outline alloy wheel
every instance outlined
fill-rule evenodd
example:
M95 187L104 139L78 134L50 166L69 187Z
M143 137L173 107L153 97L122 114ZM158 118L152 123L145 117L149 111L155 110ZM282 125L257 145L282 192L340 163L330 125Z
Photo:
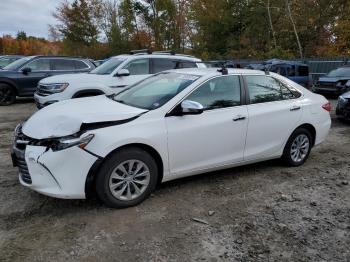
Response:
M303 134L299 134L294 140L292 144L290 154L291 154L291 158L294 162L298 163L303 161L307 156L310 148L310 141L307 135Z
M110 176L109 183L109 189L113 196L119 200L128 201L132 200L137 198L143 194L147 188L150 182L150 172L148 166L143 162L139 160L127 160L116 167L112 172Z

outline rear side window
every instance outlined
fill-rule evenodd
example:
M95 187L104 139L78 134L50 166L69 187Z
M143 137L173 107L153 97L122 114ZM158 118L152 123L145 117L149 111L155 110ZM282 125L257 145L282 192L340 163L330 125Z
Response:
M78 71L79 70L88 69L89 67L87 64L82 61L78 60L76 60L74 61L75 67Z
M309 76L309 68L306 66L299 66L298 69L299 76Z
M30 68L33 72L38 71L49 71L50 69L50 60L48 59L44 59L40 58L28 63L21 68Z
M268 76L247 76L245 77L247 84L249 93L250 103L253 104L263 103L290 99L297 98L297 93L292 92L287 86L273 78Z
M68 70L70 71L75 70L75 62L74 60L64 59L52 59L52 64L53 70L62 70L60 71Z
M130 73L130 75L145 75L150 74L149 65L149 59L138 59L132 61L127 65L123 68L126 69L128 69Z
M224 76L215 78L208 81L199 87L185 99L191 100L202 104L205 109L209 110L230 107L241 105L241 98L240 85L239 76Z
M173 69L175 69L177 66L177 61L167 59L163 59L159 58L160 59L152 59L152 73L157 73L168 70Z

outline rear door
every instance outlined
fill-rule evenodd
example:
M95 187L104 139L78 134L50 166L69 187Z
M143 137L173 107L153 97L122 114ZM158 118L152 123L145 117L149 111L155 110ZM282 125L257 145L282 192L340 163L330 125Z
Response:
M245 160L253 160L262 158L266 158L277 155L283 150L283 146L297 125L301 118L302 112L302 107L301 102L297 98L301 96L296 90L292 90L284 84L272 77L267 75L251 75L245 76L245 80L247 88L249 104L248 107L249 120L245 152L244 156Z

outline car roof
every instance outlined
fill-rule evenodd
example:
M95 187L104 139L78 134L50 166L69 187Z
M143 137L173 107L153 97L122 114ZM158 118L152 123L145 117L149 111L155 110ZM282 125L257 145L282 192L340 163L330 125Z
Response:
M26 56L31 59L36 58L59 58L74 59L87 60L91 60L88 58L86 58L74 56L67 56L51 55L35 55L31 56Z
M220 68L187 68L183 69L179 69L169 70L165 72L170 72L186 74L192 75L203 76L217 76L222 75L222 72L219 72ZM228 74L241 74L250 75L263 75L266 73L260 70L242 69L231 68L227 68Z
M173 55L169 54L159 54L153 53L155 54L148 54L141 53L137 54L124 54L116 56L113 56L113 58L121 58L125 59L134 58L157 58L176 59L186 60L188 61L201 62L201 59L199 59L195 57L187 55L177 54Z

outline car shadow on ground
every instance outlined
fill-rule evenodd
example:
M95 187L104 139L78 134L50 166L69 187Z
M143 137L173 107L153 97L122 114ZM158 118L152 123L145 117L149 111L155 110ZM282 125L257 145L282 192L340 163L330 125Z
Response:
M259 176L265 169L283 167L282 162L278 160L271 160L268 161L242 166L211 172L204 173L174 180L160 184L152 195L152 198L161 198L163 194L174 191L179 190L179 194L183 188L186 188L200 184L202 186L206 184L210 186L213 182L225 185L225 181L235 179L242 177ZM37 204L31 209L26 212L21 214L21 218L28 217L32 217L38 215L59 216L63 216L76 213L93 211L91 212L100 211L105 212L112 211L117 209L110 208L104 205L96 196L92 196L88 199L84 200L76 200L58 199L45 196L28 189L30 196ZM147 205L147 200L139 205L142 205L144 209ZM12 216L17 217L14 213Z
M18 104L34 103L35 103L34 98L30 97L19 97L18 99L17 97L15 103Z

